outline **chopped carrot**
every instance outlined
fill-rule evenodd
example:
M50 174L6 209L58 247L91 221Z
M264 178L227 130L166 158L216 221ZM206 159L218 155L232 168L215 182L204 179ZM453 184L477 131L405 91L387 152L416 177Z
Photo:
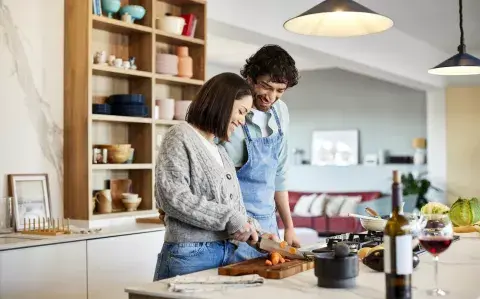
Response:
M279 247L283 249L289 244L285 241L281 241L283 242L280 242Z
M265 261L265 265L270 266L272 266L272 261L268 259L266 260Z
M294 254L298 253L297 252L296 248L292 247L289 248L289 253Z
M283 257L280 259L280 263L285 263L285 259Z
M273 265L277 265L280 261L280 260L282 257L280 253L276 252L272 252L270 255L270 259Z
M285 260L284 258L285 262L290 262L292 260L285 258Z

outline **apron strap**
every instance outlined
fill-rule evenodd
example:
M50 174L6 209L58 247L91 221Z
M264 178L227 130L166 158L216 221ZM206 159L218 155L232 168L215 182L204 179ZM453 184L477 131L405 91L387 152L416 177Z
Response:
M243 125L242 126L242 127L246 136L248 141L251 142L252 140L249 130L247 126L247 124Z
M275 118L277 126L278 126L278 130L280 135L283 135L283 133L280 122L278 115L275 108L272 105L271 109Z

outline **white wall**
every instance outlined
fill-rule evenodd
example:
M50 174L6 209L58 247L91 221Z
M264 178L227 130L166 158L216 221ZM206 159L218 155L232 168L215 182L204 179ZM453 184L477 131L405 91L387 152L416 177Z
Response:
M446 100L444 90L440 90L438 91L431 91L427 93L427 127L428 143L427 147L428 165L428 172L432 185L443 190L446 190L447 175L446 160ZM446 202L447 197L445 193L441 192L435 192L434 196L437 201Z
M49 174L52 209L54 217L61 217L63 213L62 195L63 157L63 33L64 0L48 0L48 5L43 1L19 0L0 0L0 80L1 100L0 117L2 125L0 132L2 144L0 167L0 173L5 177L0 182L0 189L3 195L7 194L7 182L6 175L16 173L24 174L37 173L45 173Z

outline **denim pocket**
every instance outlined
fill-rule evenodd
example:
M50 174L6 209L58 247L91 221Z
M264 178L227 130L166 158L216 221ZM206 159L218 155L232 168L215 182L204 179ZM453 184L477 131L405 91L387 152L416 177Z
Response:
M199 256L204 253L207 249L207 247L205 243L172 243L167 245L167 249L171 257L195 257Z

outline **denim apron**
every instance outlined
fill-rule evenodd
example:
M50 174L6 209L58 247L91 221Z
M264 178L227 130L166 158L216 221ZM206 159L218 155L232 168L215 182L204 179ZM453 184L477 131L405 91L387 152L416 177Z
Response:
M246 144L248 156L247 162L237 171L237 175L241 188L244 204L248 215L258 221L261 226L263 232L279 234L276 217L276 211L274 198L275 188L275 183L279 157L283 135L278 114L273 106L271 109L278 127L278 132L273 133L269 136L252 139L247 125L242 126L246 136ZM236 250L234 258L235 262L239 262L249 259L266 256L242 241Z

